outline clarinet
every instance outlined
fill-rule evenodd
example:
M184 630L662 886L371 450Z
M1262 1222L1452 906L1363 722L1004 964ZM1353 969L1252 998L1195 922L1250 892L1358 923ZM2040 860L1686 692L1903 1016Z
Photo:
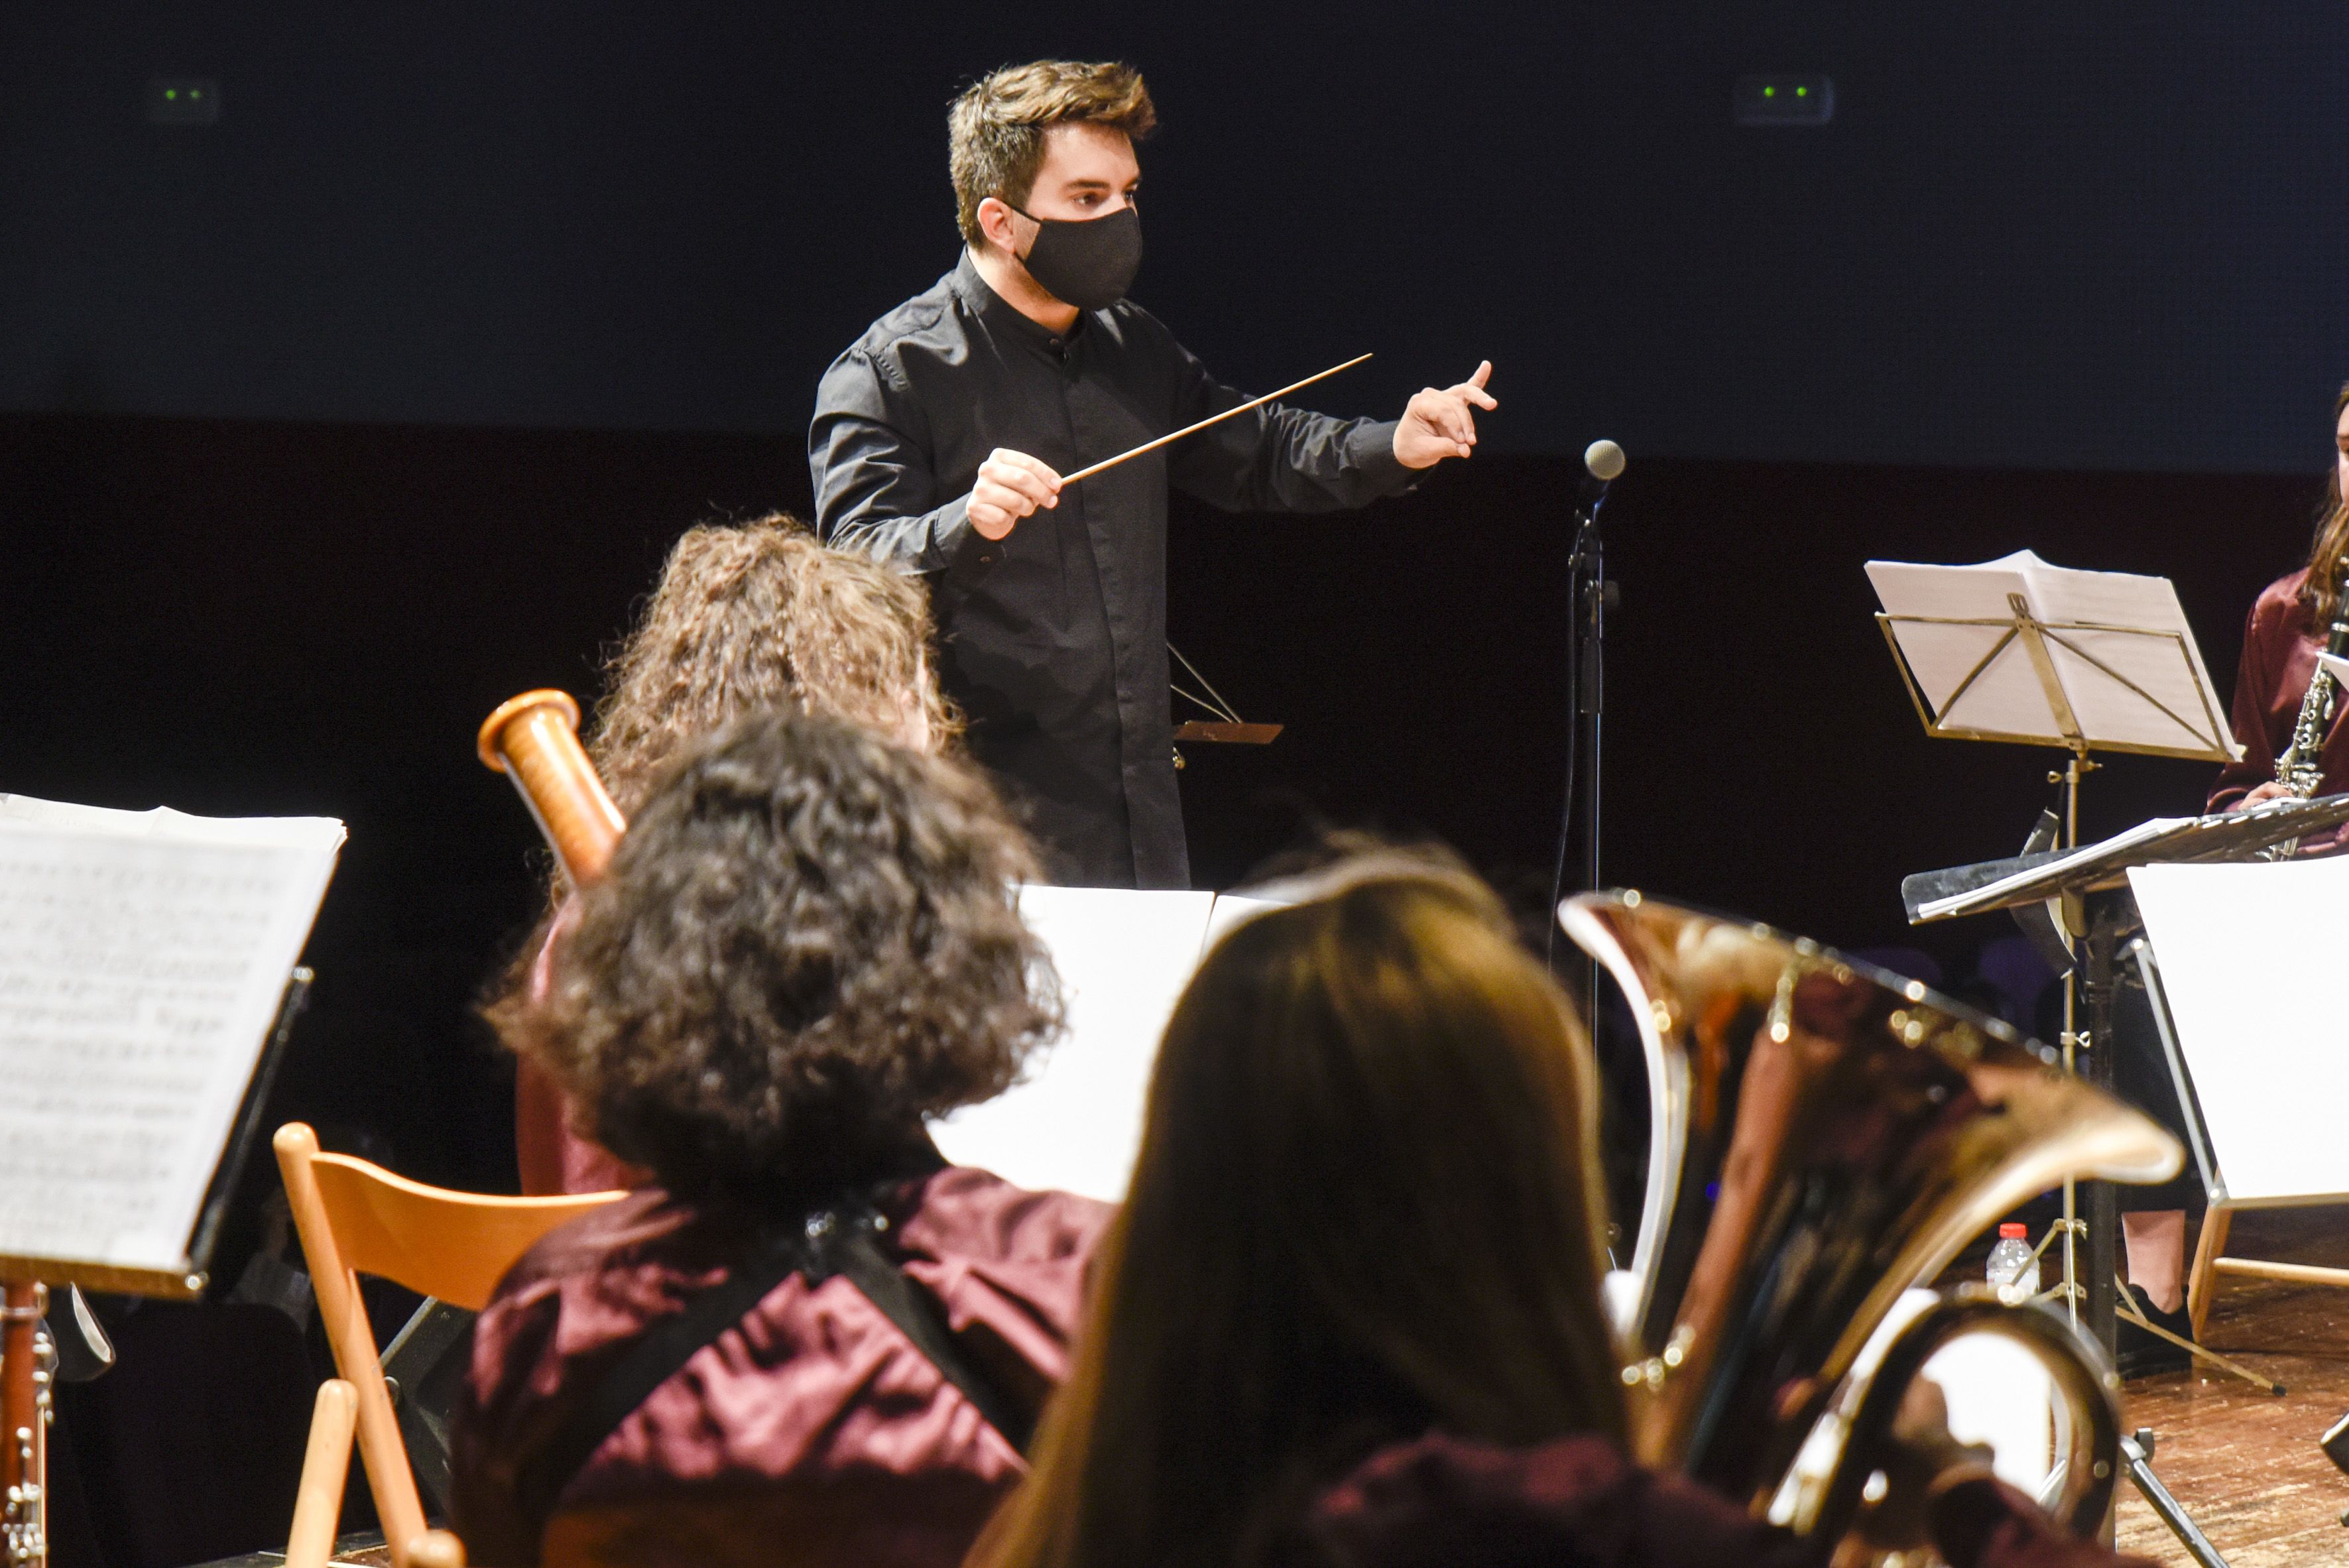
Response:
M2304 800L2313 798L2322 781L2321 750L2335 711L2338 686L2333 674L2320 664L2313 673L2296 719L2292 742L2277 763L2276 777L2291 798ZM2349 555L2345 555L2333 570L2335 606L2324 651L2332 656L2349 656Z

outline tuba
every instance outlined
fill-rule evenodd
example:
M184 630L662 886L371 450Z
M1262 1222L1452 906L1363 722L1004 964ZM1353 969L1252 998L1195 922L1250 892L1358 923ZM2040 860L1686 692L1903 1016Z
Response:
M2016 1205L2074 1177L2145 1182L2174 1176L2183 1159L2176 1140L2148 1119L2060 1068L2052 1050L1924 987L1763 926L1714 916L1627 892L1576 896L1559 910L1566 931L1621 985L1644 1044L1651 1102L1648 1178L1631 1271L1638 1292L1624 1367L1632 1447L1641 1463L1677 1468L1792 1527L1815 1546L1815 1562L1843 1561L1872 1477L1889 1472L1894 1418L1909 1385L1936 1349L1961 1336L1989 1332L2021 1343L2048 1371L2063 1398L2053 1514L2078 1535L2101 1529L2117 1473L2116 1380L2098 1352L2060 1316L1977 1286L1952 1291L1896 1336L1871 1373L1861 1356L1905 1290L1930 1283L1970 1241Z
M507 773L556 856L574 889L601 874L626 826L576 737L580 713L574 699L560 690L541 689L522 694L501 705L481 727L476 746L481 761L493 771Z

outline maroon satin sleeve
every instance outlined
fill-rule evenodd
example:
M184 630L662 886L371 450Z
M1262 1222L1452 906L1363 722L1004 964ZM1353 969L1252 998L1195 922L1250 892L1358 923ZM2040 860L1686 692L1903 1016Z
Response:
M2209 810L2230 809L2252 789L2274 778L2277 758L2289 748L2322 645L2309 611L2299 597L2306 574L2302 570L2280 580L2260 594L2248 619L2230 717L2232 733L2245 751L2242 758L2223 768L2208 799ZM2339 703L2319 754L2321 795L2349 791L2349 702Z
M1572 1437L1531 1449L1506 1449L1432 1434L1378 1454L1320 1499L1305 1526L1303 1560L1322 1568L1554 1568L1564 1563L1591 1568L1788 1568L1812 1556L1802 1541L1682 1476L1642 1470L1599 1437ZM2065 1535L2022 1495L1991 1480L1959 1483L1935 1501L1930 1521L1936 1544L1954 1568L2151 1568L2148 1563Z
M2239 760L2224 765L2209 794L2207 810L2216 812L2230 808L2253 788L2274 778L2277 756L2287 747L2308 678L2304 671L2286 694L2288 666L2295 662L2290 656L2306 624L2305 611L2298 609L2298 593L2306 575L2303 570L2271 584L2259 596L2247 615L2230 714L2230 729L2244 753ZM2314 670L2312 648L2307 671Z
M589 1193L646 1187L655 1180L651 1171L624 1161L576 1130L569 1099L554 1078L526 1055L517 1058L515 1090L515 1131L521 1192L533 1196ZM551 983L554 948L576 924L579 905L575 895L565 901L550 923L528 972L527 995L533 1006L543 1000Z

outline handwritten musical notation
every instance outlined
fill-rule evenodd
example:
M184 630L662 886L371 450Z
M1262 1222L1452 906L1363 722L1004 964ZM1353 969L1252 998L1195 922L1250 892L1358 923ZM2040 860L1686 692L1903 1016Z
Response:
M67 826L0 812L0 1256L58 1258L165 1269L181 1267L200 1205L332 868L341 826L320 820L305 833L259 832L242 843L212 823L183 836L145 813L117 830L78 820Z

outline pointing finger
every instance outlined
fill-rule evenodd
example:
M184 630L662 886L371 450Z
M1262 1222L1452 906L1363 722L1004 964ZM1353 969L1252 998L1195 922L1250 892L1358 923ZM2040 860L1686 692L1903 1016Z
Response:
M1483 360L1466 384L1481 389L1485 387L1492 371L1492 363L1488 360Z

